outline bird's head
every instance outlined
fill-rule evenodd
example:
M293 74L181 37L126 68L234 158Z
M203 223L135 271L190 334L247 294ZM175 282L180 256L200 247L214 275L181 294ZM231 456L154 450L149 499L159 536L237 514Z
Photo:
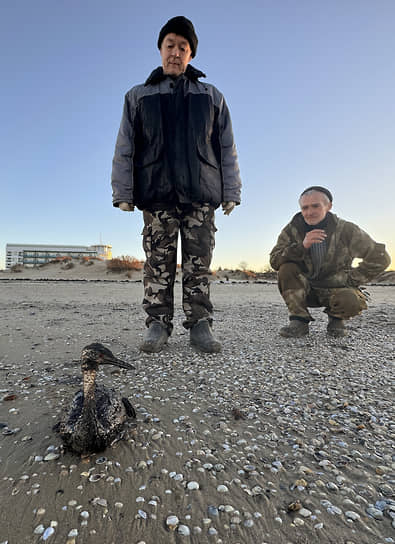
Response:
M93 343L84 347L81 353L81 367L82 371L97 370L99 364L111 364L123 368L130 370L136 369L135 367L115 357L111 351L100 343Z

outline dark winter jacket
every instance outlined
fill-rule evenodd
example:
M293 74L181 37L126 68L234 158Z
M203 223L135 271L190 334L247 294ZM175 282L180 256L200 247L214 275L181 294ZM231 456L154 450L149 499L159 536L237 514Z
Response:
M318 287L344 287L348 286L357 287L370 281L386 269L391 261L384 244L377 243L366 233L355 224L341 219L328 211L327 218L326 238L327 248L326 256L317 277L310 281L312 285ZM306 233L304 220L300 211L281 232L276 245L270 253L270 264L277 271L284 262L296 262L307 277L312 278L314 274L310 250L306 250L302 244ZM351 267L355 258L363 259L356 267Z
M225 200L240 203L241 181L229 112L223 96L214 86L200 82L197 78L204 77L203 73L188 65L186 72L176 80L163 74L162 67L154 70L144 85L135 86L126 94L123 114L116 144L112 173L113 205L118 206L120 202L128 202L142 209L173 202L189 203L193 202L208 203L216 207Z

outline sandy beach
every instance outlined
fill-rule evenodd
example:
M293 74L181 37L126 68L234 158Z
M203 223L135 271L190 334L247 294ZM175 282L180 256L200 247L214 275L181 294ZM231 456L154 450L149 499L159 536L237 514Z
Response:
M326 335L326 318L320 309L313 310L314 320L309 337L290 340L279 337L278 330L287 320L286 309L273 283L213 283L211 288L215 312L215 334L224 345L220 355L203 355L192 351L182 321L180 283L176 284L175 330L162 354L139 354L138 347L145 329L141 281L100 281L92 277L87 282L77 277L45 279L0 276L0 372L0 544L63 543L148 544L167 543L296 544L382 544L395 542L395 471L394 364L395 286L368 286L371 297L368 311L349 322L350 336L333 340ZM101 369L97 379L129 398L136 410L138 419L129 425L126 439L99 454L84 458L62 451L60 437L51 429L82 383L79 359L82 347L98 340L121 358L137 367L130 372L109 367Z

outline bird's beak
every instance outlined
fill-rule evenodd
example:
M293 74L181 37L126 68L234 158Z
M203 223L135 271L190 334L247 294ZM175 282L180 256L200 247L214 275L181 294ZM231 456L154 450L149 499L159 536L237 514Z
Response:
M115 366L129 370L135 370L135 366L134 366L119 359L115 357L102 356L100 363L105 364L111 364Z

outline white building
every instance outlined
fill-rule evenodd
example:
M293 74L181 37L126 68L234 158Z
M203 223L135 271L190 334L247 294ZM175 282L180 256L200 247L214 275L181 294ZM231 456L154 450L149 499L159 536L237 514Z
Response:
M89 257L96 257L104 259L112 259L112 246L110 245L75 246L69 245L46 245L24 244L6 244L6 260L5 265L7 270L17 264L33 267L44 264L58 257L70 257L74 258Z

